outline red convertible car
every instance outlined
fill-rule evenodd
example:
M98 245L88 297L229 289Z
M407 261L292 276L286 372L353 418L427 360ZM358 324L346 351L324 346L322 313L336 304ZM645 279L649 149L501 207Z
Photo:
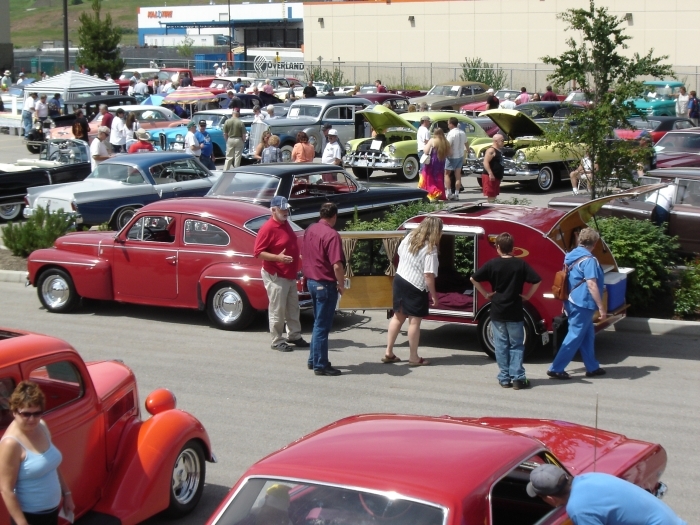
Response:
M61 313L74 309L82 298L206 310L212 322L219 328L231 330L243 329L251 322L256 311L267 309L268 299L261 277L261 261L253 256L255 237L260 227L270 216L270 210L258 205L205 198L188 198L160 201L141 208L120 232L87 231L71 233L57 239L53 248L34 251L28 259L29 282L37 288L39 299L47 311ZM301 307L306 307L311 299L300 292ZM303 230L293 225L302 241Z
M566 422L536 419L435 417L373 414L354 416L336 422L298 440L254 464L241 478L209 520L208 525L492 525L562 525L571 523L563 507L553 508L542 499L529 497L526 492L530 471L542 464L554 464L574 475L597 471L616 475L661 497L665 488L660 479L667 462L666 452L660 445L629 439L622 435Z
M75 517L90 523L129 525L139 523L163 511L174 517L189 513L199 502L205 482L206 461L215 462L208 435L200 422L186 411L176 409L175 395L165 389L154 390L145 400L145 406L151 417L144 421L141 417L137 385L133 372L120 361L84 362L76 350L66 342L55 338L12 329L0 328L0 436L13 419L7 400L21 380L32 380L38 384L46 396L46 407L42 417L51 430L53 442L63 455L61 469L75 501ZM10 515L0 499L0 525L10 525Z
M700 128L693 129L668 131L654 146L657 154L656 168L673 168L700 167Z

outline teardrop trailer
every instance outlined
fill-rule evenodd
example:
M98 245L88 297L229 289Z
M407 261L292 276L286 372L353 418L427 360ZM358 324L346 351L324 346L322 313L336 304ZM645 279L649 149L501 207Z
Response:
M490 302L475 291L469 277L490 259L497 257L495 239L501 232L509 232L515 239L514 256L525 258L543 280L539 290L524 306L525 351L527 356L549 343L554 329L554 318L562 314L562 303L553 296L551 289L556 272L561 270L565 254L577 246L577 235L604 204L615 198L626 197L631 198L659 189L659 185L650 185L612 196L596 199L567 212L544 208L483 203L429 213L443 221L443 233L439 248L439 269L436 281L439 303L437 307L431 307L427 321L477 325L480 346L490 356L495 356L490 315ZM419 215L408 220L396 231L341 231L346 260L346 289L339 303L340 310L392 310L392 283L398 260L396 253L400 242L406 234L416 228L429 215ZM625 299L626 277L633 269L620 267L602 238L592 252L605 271L608 315L604 321L595 320L596 332L613 325L625 317L629 306Z

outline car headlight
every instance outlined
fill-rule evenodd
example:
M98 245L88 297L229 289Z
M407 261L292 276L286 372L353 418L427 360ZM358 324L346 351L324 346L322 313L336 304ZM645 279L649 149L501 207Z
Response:
M394 145L392 144L393 145L389 145L388 150L391 155L394 155L396 151L396 149Z
M474 149L470 147L468 150L468 153L467 158L470 160L476 160L476 156L475 151Z
M35 122L33 128L36 130L41 130L42 128L42 123L40 121L36 121L38 122Z
M351 152L352 150L351 144L348 142L347 142L344 147L346 152Z
M526 157L525 153L521 150L520 150L515 154L514 159L514 161L518 164L524 164L526 161Z
M175 141L178 142L184 142L184 138L182 134L177 134L175 137Z

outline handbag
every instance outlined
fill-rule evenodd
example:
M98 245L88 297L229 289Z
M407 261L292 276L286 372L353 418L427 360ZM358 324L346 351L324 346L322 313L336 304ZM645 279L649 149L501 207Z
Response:
M431 157L430 152L432 152L432 146L430 150L428 153L426 153L424 152L420 158L420 163L426 165L426 164L430 164Z

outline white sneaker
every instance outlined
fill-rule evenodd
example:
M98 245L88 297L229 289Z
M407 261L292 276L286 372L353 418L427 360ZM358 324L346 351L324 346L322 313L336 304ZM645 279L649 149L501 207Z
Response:
M573 192L574 195L578 195L579 193L578 189L577 188L573 188L572 192Z
M457 201L459 200L459 195L455 193L450 196L450 200Z

